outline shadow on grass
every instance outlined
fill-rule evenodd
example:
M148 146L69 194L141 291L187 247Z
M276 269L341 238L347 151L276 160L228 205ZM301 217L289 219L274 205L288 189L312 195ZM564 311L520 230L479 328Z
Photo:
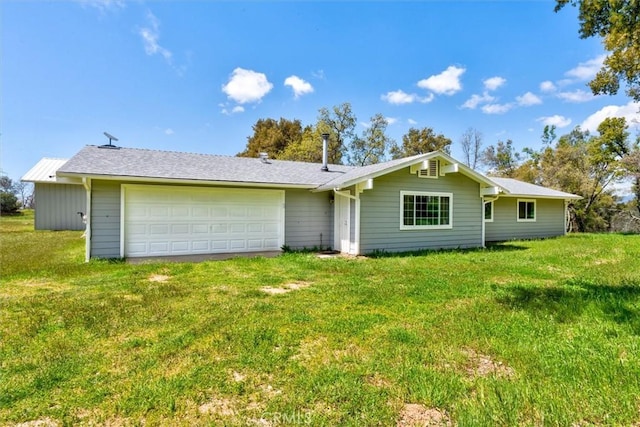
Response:
M513 309L525 310L534 314L551 316L559 322L570 322L581 316L587 311L598 311L607 318L621 325L628 325L636 335L640 335L640 281L627 281L618 285L598 284L582 279L573 279L560 286L512 286L500 289L500 293L496 299L501 304Z
M442 249L424 249L411 251L395 252L391 252L384 250L377 250L367 254L368 258L387 258L410 257L425 256L446 253L458 253L465 254L470 253L493 252L506 252L528 250L530 247L513 244L510 244L506 242L501 242L499 243L488 243L486 248L464 248Z

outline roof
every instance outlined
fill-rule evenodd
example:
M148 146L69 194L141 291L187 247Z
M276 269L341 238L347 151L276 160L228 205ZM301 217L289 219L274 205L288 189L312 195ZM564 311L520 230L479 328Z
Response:
M581 197L573 194L560 191L525 182L510 178L503 178L491 177L492 182L493 181L505 190L505 196L509 196L514 197L518 196L529 197L547 198L568 199L581 199Z
M96 178L160 180L171 181L190 181L244 184L253 184L310 188L315 188L355 168L350 166L329 165L329 172L321 171L321 164L313 163L273 160L265 162L258 158L249 158L129 148L101 148L97 146L86 146L57 171L59 176L86 176Z
M56 158L42 158L39 162L28 171L21 179L21 181L39 183L54 183L57 181L56 176L56 171L68 161L68 159Z

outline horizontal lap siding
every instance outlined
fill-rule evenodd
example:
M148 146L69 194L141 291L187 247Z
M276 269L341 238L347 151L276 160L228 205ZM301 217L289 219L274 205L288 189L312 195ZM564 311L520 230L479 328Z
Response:
M407 168L375 179L372 190L365 190L361 195L361 214L360 253L366 253L378 250L393 251L401 251L466 247L478 247L482 245L482 204L479 193L479 184L458 173L448 174L437 179L419 178ZM400 191L444 192L453 194L453 228L438 230L400 230Z
M92 188L91 215L91 257L96 258L116 258L120 257L120 200L121 182L99 181L92 181Z
M559 236L564 234L564 201L551 199L536 199L536 222L517 222L517 198L510 198L504 197L494 201L494 221L486 223L486 241L503 241L517 239L541 238Z
M307 190L286 190L285 197L285 245L293 249L333 246L333 206L330 202L329 193L312 193Z
M86 208L86 191L82 185L60 184L36 183L34 192L36 204L35 211L35 223L34 225L36 230L85 230L85 225L79 212L85 212Z

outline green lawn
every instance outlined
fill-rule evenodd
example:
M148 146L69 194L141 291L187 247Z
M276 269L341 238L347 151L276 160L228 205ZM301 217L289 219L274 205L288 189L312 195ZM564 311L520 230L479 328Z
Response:
M154 263L135 265L105 260L85 263L83 233L34 231L32 214L0 218L0 426L36 421L50 425L353 425L418 425L439 420L442 425L630 425L640 422L640 235L573 235L559 239L511 242L485 250L440 252L392 257L320 259L313 254L287 254L271 259L260 258L196 263Z

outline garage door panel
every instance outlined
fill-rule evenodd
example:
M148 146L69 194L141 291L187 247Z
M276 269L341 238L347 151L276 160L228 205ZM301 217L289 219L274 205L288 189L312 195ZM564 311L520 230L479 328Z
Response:
M280 190L265 190L129 185L124 185L124 256L179 255L193 253L215 253L272 250L279 250L284 240L284 192Z

